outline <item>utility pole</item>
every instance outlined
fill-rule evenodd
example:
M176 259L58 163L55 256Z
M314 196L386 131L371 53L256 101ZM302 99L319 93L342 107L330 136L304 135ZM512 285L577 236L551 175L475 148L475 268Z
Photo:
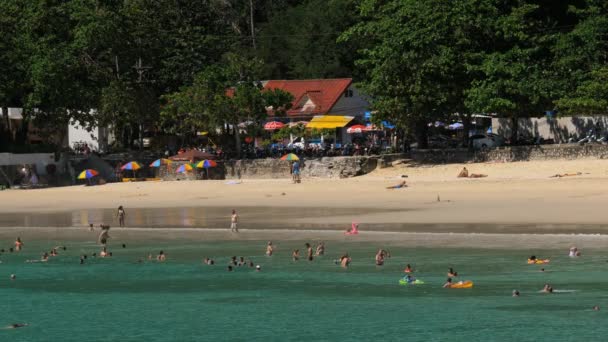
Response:
M256 50L256 40L255 36L254 19L254 15L253 0L249 0L250 6L250 19L251 31L252 43L254 51Z
M135 69L138 74L138 78L137 83L140 91L141 91L142 85L144 79L143 77L145 72L152 68L151 67L143 65L142 59L140 56L133 68ZM138 140L139 144L139 151L143 150L143 123L141 109L142 104L141 103L142 98L138 100L137 106L139 107L140 111L138 114L139 136Z

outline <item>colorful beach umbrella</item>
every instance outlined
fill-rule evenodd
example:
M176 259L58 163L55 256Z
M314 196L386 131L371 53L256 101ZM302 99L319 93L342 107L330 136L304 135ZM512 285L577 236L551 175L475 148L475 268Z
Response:
M163 159L158 159L153 162L148 166L153 167L159 167L162 165L168 165L172 163L172 161L171 160L162 158Z
M217 163L215 161L211 160L202 160L204 161L200 161L196 166L198 168L206 168L216 167L217 165Z
M79 174L78 179L90 179L98 175L99 174L96 170L90 169L86 169Z
M121 170L128 170L135 171L141 169L141 165L138 163L134 161L131 161L121 166Z
M280 158L282 160L291 161L295 161L299 160L299 157L296 155L292 153L290 153L285 155Z
M362 133L366 131L366 126L362 125L353 125L347 129L347 133L350 134L358 133Z
M188 171L192 171L193 169L192 165L188 164L183 164L175 171L178 173L186 173Z
M277 121L270 121L272 122L268 122L264 125L264 129L267 130L275 130L283 128L286 125L282 123Z

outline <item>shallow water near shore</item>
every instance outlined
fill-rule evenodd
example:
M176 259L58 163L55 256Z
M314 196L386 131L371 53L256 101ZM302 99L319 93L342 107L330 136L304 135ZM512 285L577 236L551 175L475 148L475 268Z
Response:
M23 321L31 325L20 329L0 330L0 341L115 341L282 340L467 340L478 341L601 340L606 332L608 301L608 257L599 249L584 250L581 258L568 258L563 250L512 250L390 247L391 257L383 267L373 265L373 257L380 244L374 243L327 241L327 256L317 258L312 262L291 260L291 251L297 248L304 254L304 241L276 241L276 254L270 258L263 256L265 241L211 241L192 243L172 241L128 241L124 250L120 241L111 241L112 258L91 258L91 253L100 251L93 241L71 241L66 245L67 249L47 263L24 263L28 259L38 259L41 251L60 245L61 241L47 240L25 241L26 249L18 253L4 253L0 258L0 294L5 302L0 314L0 326ZM454 267L461 275L460 279L475 281L474 289L442 289L448 267ZM407 262L416 268L415 275L427 283L419 286L399 286L398 281ZM226 265L232 255L244 257L263 267L260 273L249 267L236 267L234 272L226 272ZM352 266L346 270L334 265L334 259L346 250L353 257ZM549 265L526 265L525 260L531 254L552 259ZM147 255L163 249L169 258L164 264L147 260ZM538 293L546 282L561 292L550 295ZM202 265L201 260L206 256L216 258L216 266ZM90 255L84 265L78 264L81 253ZM521 298L511 298L513 288L521 291ZM592 311L593 305L600 305L603 311ZM11 282L9 274L15 274L18 278ZM2 241L6 249L11 241Z

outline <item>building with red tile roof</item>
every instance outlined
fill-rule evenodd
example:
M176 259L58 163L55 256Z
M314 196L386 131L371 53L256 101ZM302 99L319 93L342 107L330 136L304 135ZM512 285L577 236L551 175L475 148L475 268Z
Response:
M321 79L299 80L270 80L264 83L264 89L280 89L291 93L294 97L291 109L287 111L287 117L291 120L308 120L317 115L346 115L362 117L369 107L369 102L353 87L351 78L344 78L342 79Z

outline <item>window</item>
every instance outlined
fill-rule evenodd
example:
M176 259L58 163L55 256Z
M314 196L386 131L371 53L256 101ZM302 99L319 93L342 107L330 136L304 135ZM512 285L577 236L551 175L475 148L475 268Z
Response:
M347 89L344 93L344 96L347 97L353 97L353 91L351 89Z

